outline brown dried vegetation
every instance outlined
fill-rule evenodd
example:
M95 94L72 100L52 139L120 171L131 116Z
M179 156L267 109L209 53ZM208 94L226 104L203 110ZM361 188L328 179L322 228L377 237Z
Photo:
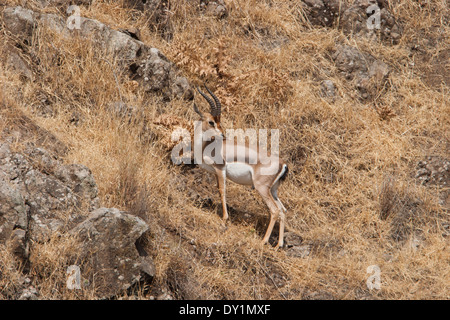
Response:
M39 29L31 44L21 44L21 49L33 62L34 81L24 79L0 57L0 96L10 107L20 111L69 147L64 161L85 164L94 174L103 206L129 210L144 218L151 226L145 244L157 267L152 286L139 291L142 298L161 293L158 288L164 288L175 298L236 299L448 299L450 278L449 213L439 202L439 188L419 185L414 178L415 164L430 154L449 159L450 105L449 82L430 83L422 76L426 66L413 64L418 52L411 49L422 33L449 35L447 2L443 0L429 2L423 7L416 1L388 1L391 12L404 23L404 32L398 44L394 45L344 34L337 28L314 27L307 21L300 1L268 0L226 1L228 14L224 19L204 14L196 1L170 0L170 37L161 37L161 32L148 27L148 13L129 8L120 1L101 0L81 7L81 14L117 28L133 27L140 30L142 41L160 49L193 84L207 82L224 104L223 128L280 128L281 155L289 162L290 174L278 194L287 208L287 229L303 239L297 256L259 244L269 218L263 203L252 190L230 183L227 195L231 221L223 227L218 210L220 202L214 178L189 166L175 166L170 162L171 132L174 127L191 129L191 121L197 119L190 102L176 99L169 101L133 85L127 75L118 73L120 95L109 61L114 61L88 41L63 39L46 29ZM360 100L355 87L341 76L331 58L333 49L341 43L354 46L382 60L392 68L387 87L379 88L369 101ZM71 258L71 240L55 236L49 243L36 245L33 250L42 250L42 254L32 255L36 268L28 272L39 285L41 298L96 298L87 290L77 294L64 289L66 259ZM6 250L0 254L0 298L7 298L14 279L21 276L7 266L13 263ZM368 290L366 268L377 264L381 270L381 290ZM121 99L139 110L130 117L118 116L109 106ZM420 43L422 54L434 55L448 49L448 41ZM338 89L334 101L320 95L320 82L330 78ZM5 56L4 44L15 42L5 30L0 28L0 53ZM26 1L29 8L59 13L55 8L39 9L38 1ZM0 133L9 126L2 111L0 115ZM6 0L7 6L20 5L24 1ZM448 61L442 61L441 67L448 71ZM206 106L196 97L199 106Z

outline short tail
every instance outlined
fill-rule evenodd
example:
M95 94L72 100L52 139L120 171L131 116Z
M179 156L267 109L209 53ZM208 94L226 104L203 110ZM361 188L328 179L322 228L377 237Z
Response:
M280 178L281 181L284 181L286 178L289 170L287 164L284 164L283 170L284 170L283 174Z

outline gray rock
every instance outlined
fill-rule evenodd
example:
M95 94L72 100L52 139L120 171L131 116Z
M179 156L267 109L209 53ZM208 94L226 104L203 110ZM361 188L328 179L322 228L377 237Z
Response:
M10 179L5 173L0 171L0 243L5 242L11 238L13 231L18 228L25 230L28 224L27 210L24 199L18 187L12 183L10 183Z
M147 57L142 61L139 69L137 73L144 81L144 87L146 91L160 91L165 89L169 87L169 83L171 67L171 64L168 60L158 49L154 48L150 48Z
M39 294L38 292L33 286L29 286L29 287L23 290L18 299L19 300L38 300L39 296Z
M6 246L22 264L29 263L28 258L31 241L43 242L48 240L57 232L67 232L79 240L79 252L76 256L80 259L82 265L83 279L97 288L100 297L111 297L127 289L138 281L147 281L155 276L155 267L151 258L142 250L142 257L136 246L138 240L148 228L147 224L139 218L114 209L98 208L98 190L91 172L87 167L77 164L66 165L43 148L29 146L19 153L11 151L8 143L0 143L0 246ZM22 286L17 291L17 298L26 300L40 298L34 287ZM93 210L86 219L82 212Z
M39 241L47 241L53 233L73 224L80 218L80 213L84 210L88 211L98 208L98 190L91 172L86 166L76 164L68 165L63 164L43 148L29 147L20 153L11 151L8 143L0 143L0 244L12 243L13 249L20 259L26 259L28 250L28 240Z
M286 255L293 257L300 258L304 258L308 257L311 251L311 245L309 244L303 244L303 240L301 236L293 232L286 232L285 235L284 239L285 243L284 245L286 249Z
M189 99L193 99L193 93L189 83L186 78L180 76L178 69L157 49L146 45L132 36L131 32L115 30L96 20L78 16L79 25L67 26L67 19L55 14L39 14L21 7L9 7L4 10L4 20L6 28L12 33L18 36L31 38L34 26L39 23L50 28L65 37L70 38L76 36L92 40L100 50L113 54L118 62L118 66L122 71L131 72L131 76L137 80L148 92L159 92L166 98L170 99L174 97Z
M69 188L75 192L77 196L77 205L80 206L84 202L89 204L88 210L90 211L95 209L99 207L98 189L94 178L90 169L83 165L79 164L70 164L66 165L57 165L55 168L55 177L64 183L69 186Z
M354 82L355 86L359 91L363 99L369 98L375 94L378 87L380 87L386 81L390 71L390 67L383 62L368 54L360 52L357 48L344 45L338 45L332 57L339 71L344 75L347 80Z
M284 246L288 248L296 246L300 246L302 244L303 240L301 236L293 232L286 232L284 236Z
M185 77L177 76L172 86L172 89L173 93L176 97L183 98L188 100L192 100L194 96L193 97L193 92L191 87L188 81Z
M156 273L156 269L153 260L148 256L144 256L140 257L140 263L139 261L141 271L144 275L144 276L148 278L152 278L154 277Z
M227 11L226 3L222 0L217 0L213 1L201 1L201 7L205 8L205 12L207 15L211 15L219 19L225 18L228 14L228 9Z
M329 27L333 26L335 19L339 16L342 5L339 0L303 0L305 10L307 14L308 19L313 25L317 25Z
M321 83L321 95L324 96L322 97L331 98L333 101L335 97L335 93L336 89L333 81L329 80L323 80Z
M80 242L79 251L80 260L84 262L84 270L88 270L82 277L89 279L90 283L95 284L97 291L101 297L107 298L112 297L129 288L134 284L141 280L143 271L150 276L154 276L154 268L152 260L148 257L140 257L135 244L136 242L148 228L147 224L139 218L126 213L114 208L101 208L92 212L87 219L71 230L70 233L77 236Z
M109 52L113 53L121 62L130 62L137 58L144 45L142 42L133 38L127 34L113 29L96 20L80 17L80 30L73 30L76 32L78 31L80 35L86 38L94 38L100 47L105 49Z
M193 93L191 88L186 78L179 76L177 71L169 60L156 48L149 48L146 56L142 59L136 72L137 78L142 84L147 92L161 92L165 96L176 96L180 98L184 97L186 99L192 99Z
M309 245L303 245L299 246L294 246L290 248L287 249L286 254L291 257L301 258L305 258L309 256L311 251L311 246Z
M8 7L4 9L3 14L3 19L6 29L16 36L21 37L26 41L30 41L33 31L36 26L36 18L37 14L30 10L18 6L16 7Z
M343 11L340 19L339 24L345 34L372 39L376 39L379 34L381 39L396 44L399 40L403 32L400 24L384 5L384 1L370 0L357 0L350 6ZM368 28L368 23L372 27ZM371 11L371 8L376 9Z
M99 47L107 52L112 53L118 60L120 62L125 64L137 58L144 45L141 41L135 39L126 33L115 30L96 20L83 17L82 16L78 17L79 25L75 24L68 28L68 19L67 19L55 14L44 14L38 15L34 14L36 24L37 21L48 27L64 36L69 38L76 35L86 39L92 39Z
M350 5L338 0L303 0L305 11L310 22L314 25L329 27L334 27L339 20L338 26L346 35L350 35L358 37L363 37L375 40L379 36L384 40L393 44L397 44L403 32L403 27L388 9L385 4L385 1L378 0L359 0L355 1ZM371 10L373 7L376 11Z
M6 54L6 65L10 68L17 73L30 80L34 79L33 78L33 73L31 69L30 64L21 57L16 48L10 47L6 50L8 50Z

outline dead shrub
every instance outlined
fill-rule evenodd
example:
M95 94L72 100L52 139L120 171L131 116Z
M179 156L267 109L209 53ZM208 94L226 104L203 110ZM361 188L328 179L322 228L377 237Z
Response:
M172 259L167 268L166 275L166 283L171 292L174 294L176 299L181 300L186 300L201 299L201 287L192 273L191 267L189 262L183 258L178 257Z
M384 179L381 186L379 194L379 214L381 219L390 221L391 228L390 233L393 240L397 242L401 242L407 239L412 234L416 232L420 232L422 228L431 217L427 215L428 211L426 205L423 200L420 199L415 191L410 186L402 187L398 184L398 178L389 174Z

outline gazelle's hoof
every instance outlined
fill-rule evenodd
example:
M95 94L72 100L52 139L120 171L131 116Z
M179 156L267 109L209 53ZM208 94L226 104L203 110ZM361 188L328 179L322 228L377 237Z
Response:
M222 223L220 227L220 231L222 232L226 232L228 230L228 226L224 223Z
M283 248L284 244L283 243L279 243L275 246L275 250L278 250Z

